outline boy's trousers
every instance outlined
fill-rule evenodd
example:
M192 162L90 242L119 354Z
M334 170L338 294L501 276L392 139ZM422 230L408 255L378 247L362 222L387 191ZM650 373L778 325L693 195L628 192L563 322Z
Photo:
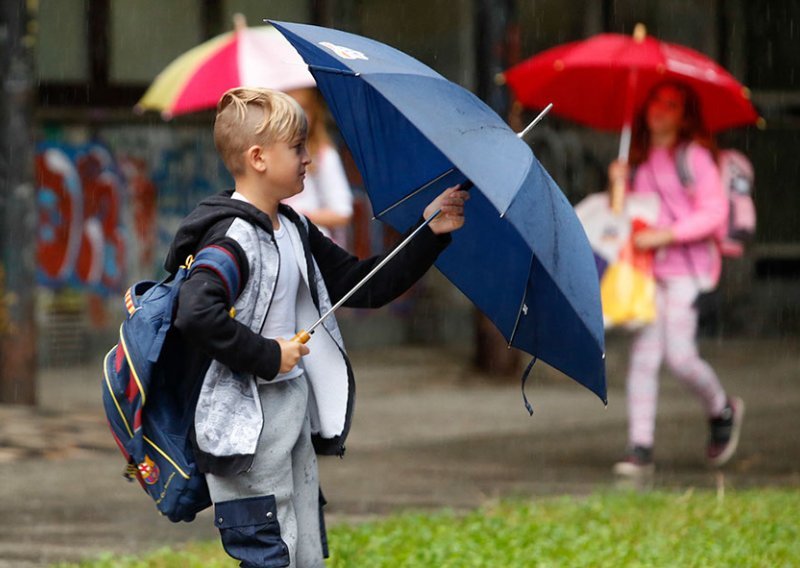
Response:
M219 528L223 544L228 554L240 561L242 567L283 567L312 568L324 566L320 527L319 486L317 463L311 440L308 412L309 385L304 374L296 378L276 383L259 383L258 387L264 418L263 427L252 466L247 472L230 476L206 475L211 497L215 505L215 525Z

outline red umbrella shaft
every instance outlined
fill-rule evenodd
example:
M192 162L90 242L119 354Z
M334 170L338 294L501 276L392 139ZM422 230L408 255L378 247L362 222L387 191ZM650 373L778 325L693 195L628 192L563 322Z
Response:
M638 70L632 69L628 76L627 90L625 96L624 122L621 135L618 159L623 162L627 163L629 158L633 119L635 110L635 95L638 78Z
M623 163L627 164L629 159L632 133L632 126L635 109L635 95L638 78L638 71L635 67L628 75L627 88L625 96L624 121L620 139L620 146L618 156L618 160ZM617 214L621 213L624 205L625 181L620 179L614 181L611 190L611 210Z

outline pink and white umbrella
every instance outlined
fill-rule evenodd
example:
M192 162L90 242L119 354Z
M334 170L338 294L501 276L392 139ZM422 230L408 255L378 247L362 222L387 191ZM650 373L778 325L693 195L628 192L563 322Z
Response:
M299 54L283 36L271 26L248 27L240 20L234 30L211 39L184 53L167 66L156 78L136 106L136 111L159 110L165 119L182 114L215 107L221 95L230 88L241 86L269 88L282 91L315 86L315 82Z

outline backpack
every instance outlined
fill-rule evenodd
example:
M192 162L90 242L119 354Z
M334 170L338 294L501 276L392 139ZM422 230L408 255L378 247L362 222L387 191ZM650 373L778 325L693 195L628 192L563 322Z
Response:
M173 522L192 521L198 512L210 506L211 502L204 475L197 469L191 440L196 402L207 364L199 376L189 376L184 366L187 356L187 348L178 332L172 326L180 287L191 272L201 267L212 270L222 278L230 294L230 306L235 302L240 278L238 267L232 256L222 247L213 245L203 248L194 258L190 256L180 269L160 282L141 281L130 287L123 298L127 316L120 326L119 342L105 357L103 367L103 405L112 435L128 464L124 475L129 481L138 480L144 490L154 501L159 511Z
M732 149L720 150L718 162L721 181L729 202L729 212L726 229L719 240L720 250L724 257L738 258L743 255L745 247L754 238L756 225L756 213L752 194L754 181L754 173L752 165L748 158L740 152ZM679 147L676 153L676 165L681 183L685 187L689 186L693 179L689 165L687 144Z

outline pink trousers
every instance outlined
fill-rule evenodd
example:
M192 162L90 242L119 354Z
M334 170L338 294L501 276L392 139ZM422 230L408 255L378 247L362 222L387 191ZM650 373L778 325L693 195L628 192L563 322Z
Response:
M712 368L698 354L696 339L698 314L693 304L700 290L693 277L677 277L658 281L656 289L657 317L656 321L640 330L633 339L627 382L630 445L653 447L659 380L659 371L664 360L672 374L699 398L709 416L719 415L723 410L726 400L726 394Z

